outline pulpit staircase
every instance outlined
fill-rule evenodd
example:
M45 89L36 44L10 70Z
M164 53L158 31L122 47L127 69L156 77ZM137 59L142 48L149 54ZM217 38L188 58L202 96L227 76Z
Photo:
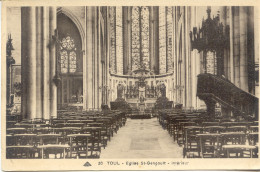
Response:
M258 120L258 98L255 96L239 88L232 83L227 79L223 77L215 75L210 74L206 73L208 74L199 74L198 76L197 91L197 95L200 99L204 101L207 106L207 110L210 115L214 115L215 113L215 105L217 102L223 107L232 111L235 117L236 115L241 116L246 119L254 120Z

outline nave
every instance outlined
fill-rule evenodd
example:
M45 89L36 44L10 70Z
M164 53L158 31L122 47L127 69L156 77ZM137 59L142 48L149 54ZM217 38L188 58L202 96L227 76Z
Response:
M259 133L258 111L259 68L258 39L257 14L255 8L246 6L230 7L146 6L102 6L77 6L46 7L38 6L7 6L7 12L6 75L6 117L6 146L7 158L45 158L65 158L70 159L89 158L189 158L258 157ZM158 115L157 119L149 117Z
M182 158L182 148L178 144L173 142L173 140L167 132L160 126L159 122L155 117L150 119L128 119L125 126L116 134L111 142L109 142L107 147L103 151L102 149L101 158L116 158L120 159L127 158Z

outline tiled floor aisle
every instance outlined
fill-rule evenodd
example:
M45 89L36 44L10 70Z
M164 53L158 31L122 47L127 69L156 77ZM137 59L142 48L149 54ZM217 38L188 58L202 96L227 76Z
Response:
M102 150L101 154L101 158L182 158L182 147L180 147L175 143L166 130L163 130L156 118L150 119L127 119L126 125L119 129L118 133L114 135L111 140L108 144L106 148Z

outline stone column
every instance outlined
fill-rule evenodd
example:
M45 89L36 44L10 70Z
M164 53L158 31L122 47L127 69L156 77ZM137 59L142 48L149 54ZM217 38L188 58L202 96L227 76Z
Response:
M27 118L27 107L26 109L27 101L27 80L26 72L27 68L26 66L27 64L27 41L26 43L27 35L27 25L28 19L27 21L28 15L27 8L23 7L25 8L21 8L21 45L21 80L22 88L21 105L21 113L23 118Z
M128 18L128 26L127 24L128 28L128 60L127 58L128 62L128 68L129 66L128 70L128 73L132 71L132 60L131 53L132 55L131 38L131 26L132 28L131 23L131 7L128 7L128 14L127 12Z
M84 61L84 65L87 66L84 70L83 76L84 96L83 95L84 100L82 101L86 102L84 104L87 110L88 109L93 108L93 78L92 74L93 66L93 60L92 62L93 56L93 47L92 49L93 43L93 16L94 8L96 7L86 7L86 58Z
M107 14L106 19L107 27L106 31L107 35L105 40L106 40L107 47L106 60L106 87L107 85L106 92L106 103L109 107L110 105L110 87L111 89L109 79L110 78L109 75L109 70L110 54L110 25L109 12L109 8L107 8Z
M93 64L94 70L93 68L94 74L93 84L94 96L94 108L97 109L98 107L98 76L98 43L98 36L97 38L98 32L98 7L95 7L93 13L94 11L94 17L93 21L94 27L93 27L94 29L92 33L94 38L93 45L94 49L93 60L94 66Z
M102 82L103 84L102 69L103 71L102 65L102 61L101 63L102 57L102 51L104 51L101 46L102 42L103 41L101 36L102 32L101 28L102 24L101 26L101 21L103 21L103 15L102 17L100 8L102 7L98 7L98 36L97 34L98 38L98 65L97 63L98 67L98 79L97 77L98 81L98 104L97 108L101 108L102 100L102 95L103 97L102 93L104 88L101 86L103 86ZM104 31L104 28L103 29Z
M21 11L22 23L22 50L23 48L22 55L22 83L23 87L22 104L22 109L23 117L30 119L32 119L36 118L36 11L35 7L22 7ZM28 21L23 23L24 19Z
M240 88L248 92L248 65L247 48L247 24L248 19L247 17L248 7L239 7L239 14L240 32Z
M233 27L233 36L234 34L233 43L233 47L234 71L234 84L239 87L240 87L240 33L239 16L239 7L233 7L234 11L234 17L233 22L234 20Z
M172 39L173 45L172 51L173 65L174 63L173 68L173 76L174 74L173 81L173 86L172 91L173 89L173 93L174 99L173 97L174 105L177 101L177 92L176 88L177 82L177 62L176 57L177 59L176 52L176 48L177 50L176 43L177 38L176 35L177 35L176 32L176 7L173 7L173 33L172 31L173 35L173 41Z
M253 30L254 28L254 51L255 55L254 56L255 64L259 65L259 16L258 18L259 14L259 7L253 7L254 9L253 13L254 19L252 22L254 23ZM257 85L255 85L255 95L259 95L259 86Z
M182 13L181 17L182 23L181 21L182 25L182 33L181 31L182 36L181 40L182 42L181 49L182 53L181 58L181 72L180 70L181 74L180 76L181 84L180 82L181 88L181 102L183 105L184 108L186 105L185 100L186 102L185 97L185 77L186 79L185 74L186 70L185 68L186 60L185 43L185 28L186 30L185 23L185 7L181 7L182 11L181 9Z
M45 119L48 119L50 115L50 88L49 83L50 85L49 68L50 70L49 65L49 41L50 37L49 32L49 7L43 7L43 13L42 11L43 21L42 19L43 28L42 33L43 31L42 48L43 67L43 106L43 110L42 112L44 120Z
M234 83L234 64L233 49L233 23L234 23L233 20L233 7L229 7L229 21L230 25L229 23L230 27L230 46L229 61L230 66L228 67L230 68L229 71L230 71L229 73L229 77L228 77L231 82Z
M149 26L150 32L150 46L151 44L150 49L150 68L151 72L154 72L155 56L154 39L154 7L151 7L150 10L150 28Z
M52 117L57 117L57 87L53 81L53 79L56 73L56 50L55 45L51 46L50 47L50 114L49 118ZM56 7L50 7L49 12L49 30L50 36L55 35L55 29L57 28L57 24L56 15L57 17ZM52 41L52 38L49 40Z
M196 84L197 86L196 77L197 79L196 70L196 66L197 68L196 64L197 58L196 52L197 54L196 50L193 50L191 53L191 93L192 91L191 98L191 106L195 108L195 109L197 108L196 103ZM190 30L191 29L196 26L196 7L191 7L191 26Z
M186 54L188 60L186 65L188 69L187 68L188 74L188 76L186 76L188 79L187 85L188 91L187 98L186 96L187 100L188 108L191 108L192 106L192 75L191 61L192 60L190 59L194 57L191 57L190 44L190 40L189 33L192 29L191 24L192 20L191 19L191 7L186 7L187 10L186 15L187 15L186 18L186 49L187 53Z
M36 54L36 91L37 95L36 96L36 106L37 104L36 111L36 117L38 118L42 118L42 96L43 98L42 91L42 42L43 44L42 37L42 31L43 27L42 22L42 11L43 7L36 7Z

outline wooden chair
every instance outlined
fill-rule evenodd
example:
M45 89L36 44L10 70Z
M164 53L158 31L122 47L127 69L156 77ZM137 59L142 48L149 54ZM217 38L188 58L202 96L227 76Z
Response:
M36 148L34 146L30 145L14 145L12 146L6 146L6 158L9 159L22 159L35 158L31 155L33 154L31 153L36 151Z
M36 134L16 134L14 135L7 135L7 150L6 148L8 158L35 158L35 154L37 151L35 146L35 142Z
M50 158L49 154L50 155L55 155L55 158L57 158L58 153L60 156L60 158L65 158L65 156L64 151L68 151L69 146L65 144L61 144L61 142L59 142L59 138L62 136L59 134L40 134L39 136L38 134L39 141L40 139L38 148L40 149L39 152L39 157L44 158Z
M256 148L255 146L249 145L223 145L222 148L225 154L225 156L223 157L230 158L244 158L248 157L249 158L253 158L253 150L257 149ZM249 154L247 153L248 151L249 153ZM232 153L233 155L230 154ZM247 155L249 156L246 156Z
M57 158L57 154L61 155L59 156L60 160L61 158L66 159L64 158L68 157L68 153L70 149L70 146L66 144L65 145L57 144L49 144L45 145L41 145L36 148L41 149L41 153L40 156L42 159L47 158L47 159L51 157L49 155L53 154L55 155L55 159Z
M221 133L222 141L222 156L225 157L243 157L244 153L244 151L248 150L251 147L246 147L246 134L243 132L228 132L226 133ZM231 155L231 153L236 155L235 156Z
M190 121L186 122L180 122L180 128L179 129L181 130L178 135L177 142L179 144L184 144L185 142L186 137L185 136L185 127L192 126L196 126L198 125L194 122L188 122Z
M80 158L84 157L87 158L89 154L87 153L92 150L89 147L89 139L91 136L91 134L73 134L66 136L70 138L69 146L70 144L70 158L74 157L75 158ZM76 154L75 155L75 156L72 155Z
M250 126L249 128L249 132L259 132L259 127L257 126Z
M222 143L222 145L235 144L242 144L242 145L246 143L246 134L243 132L224 132L226 133L221 133Z
M220 145L220 139L221 135L217 133L206 133L202 134L197 134L197 135L199 138L200 151L202 158L214 158L219 157Z
M13 135L7 134L6 137L6 146L12 146L16 145L16 139Z
M196 157L200 157L200 149L197 134L200 134L202 131L202 127L196 126L188 126L184 128L185 136L185 142L183 150L183 157L193 158ZM196 152L197 156L195 154Z
M102 127L86 127L82 129L82 133L87 134L91 134L91 137L89 137L89 145L88 147L90 148L91 154L90 156L94 158L99 158L101 151L101 131Z
M258 158L258 152L259 138L259 133L257 132L253 132L248 134L248 139L249 145L255 146L257 148L255 149L254 149L252 153L253 153L253 157Z
M230 126L226 128L225 131L226 132L241 132L246 133L247 129L247 127L245 126Z
M219 126L219 122L202 122L202 127L213 126Z
M15 141L15 145L28 145L35 146L36 144L36 136L38 135L34 134L16 134L14 135Z
M7 128L6 132L7 131L6 133L9 134L13 135L16 134L20 134L27 133L27 129L25 128Z
M221 126L207 126L203 128L203 133L220 133L224 131L225 129L225 127Z

